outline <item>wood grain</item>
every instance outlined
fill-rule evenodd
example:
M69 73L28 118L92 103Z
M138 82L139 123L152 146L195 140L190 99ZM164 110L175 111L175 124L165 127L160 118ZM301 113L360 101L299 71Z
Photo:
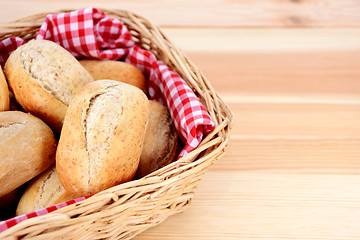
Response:
M174 26L187 27L191 26L224 27L360 27L360 3L356 0L286 0L282 1L276 0L261 0L255 1L245 0L200 0L196 1L166 0L147 1L141 0L134 1L126 0L94 0L89 2L88 0L79 0L75 1L69 0L58 1L38 0L27 1L23 0L0 0L1 8L0 13L1 19L12 20L32 14L47 11L53 11L61 9L92 7L96 7L114 9L127 9L138 13L150 19L161 26Z
M235 118L230 143L224 159L215 163L211 170L215 171L248 170L263 172L291 173L315 173L328 174L332 173L343 174L360 174L360 130L359 126L360 118L360 104L313 104L269 103L231 103L230 106L234 112Z
M244 101L249 102L307 102L360 103L360 29L266 29L206 29L202 28L190 29L164 28L165 33L178 44L205 75L217 91L224 94L224 99L230 102Z
M352 51L297 52L283 51L278 51L271 53L262 53L256 52L252 53L234 52L236 53L220 52L186 52L189 57L204 73L217 91L228 94L228 97L232 97L232 101L236 101L233 97L243 98L255 95L262 96L274 96L286 98L314 98L318 100L339 98L359 102L360 98L360 51L356 50Z
M360 28L239 28L217 28L195 27L190 28L168 27L161 28L165 34L176 43L177 46L188 52L235 53L241 54L244 53L288 53L286 52L295 53L324 52L328 51L332 52L337 51L349 51L360 50Z
M211 169L213 171L226 171L235 170L244 171L249 170L259 172L291 173L314 174L360 174L360 149L359 151L360 138L336 138L314 137L303 138L297 137L279 137L275 136L271 137L250 137L232 136L226 155L222 161L216 162Z
M230 171L208 172L197 190L197 194L190 208L183 213L169 218L160 225L147 231L135 238L137 240L163 239L295 239L355 240L360 238L359 224L360 220L360 211L358 199L360 192L360 177L352 175L342 175L294 174L258 173L247 170L243 171Z
M264 136L274 136L303 139L309 137L321 137L330 139L347 137L351 138L360 137L360 108L360 104L318 104L312 103L307 104L275 103L274 104L270 103L232 103L230 106L234 113L235 118L232 130L232 136L248 136L260 138Z

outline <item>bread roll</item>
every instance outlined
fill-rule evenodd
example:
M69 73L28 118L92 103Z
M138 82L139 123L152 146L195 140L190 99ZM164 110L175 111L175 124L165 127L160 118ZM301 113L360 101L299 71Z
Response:
M56 166L60 180L65 189L76 197L93 194L123 182L131 180L135 174L139 162L150 114L149 101L141 90L128 84L110 80L99 80L91 83L84 87L74 98L70 105L66 115L56 154Z
M140 160L139 166L136 174L136 178L139 178L159 169L170 163L176 159L179 153L179 142L177 133L172 121L171 117L166 107L161 104L157 102L152 100L150 103L150 108L151 112L149 124L147 130L143 149Z
M74 197L65 190L62 186L60 182L54 165L31 181L29 185L22 196L18 204L16 211L16 215L20 215L32 212L37 210L55 205L64 202L74 199Z
M95 80L108 79L114 80L130 84L139 88L147 95L147 86L145 77L139 69L133 65L129 63L119 61L109 60L80 60L81 65L92 75Z
M9 110L10 106L10 101L8 84L7 83L1 67L0 68L0 111L5 111Z
M0 192L0 197L8 193L36 176L45 170L53 164L55 160L56 142L52 131L43 121L29 114L16 111L8 111L4 112L0 112Z
M92 77L70 53L59 45L53 42L45 40L32 40L18 48L11 54L6 63L4 70L11 89L14 94L17 101L25 110L40 118L58 133L60 132L65 114L68 106L73 96L77 92L85 85L93 80Z

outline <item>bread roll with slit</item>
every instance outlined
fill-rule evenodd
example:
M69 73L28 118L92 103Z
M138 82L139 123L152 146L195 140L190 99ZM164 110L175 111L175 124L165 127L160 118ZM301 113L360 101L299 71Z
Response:
M73 96L85 85L93 80L92 76L84 69L75 57L59 45L51 41L43 40L32 40L27 43L19 47L11 54L6 63L4 70L10 87L18 103L28 112L40 118L58 133L60 133L65 114Z
M59 180L56 170L55 165L54 165L31 181L29 185L26 189L21 198L18 204L16 211L16 215L20 215L28 213L44 208L48 207L74 199L72 195L67 192L62 186Z
M4 75L1 66L0 68L0 111L6 111L10 109L10 98L8 85Z
M137 87L141 89L147 95L147 85L145 77L141 71L135 66L129 63L119 61L109 60L80 60L81 65L90 73L95 80L108 79L114 80L126 83Z
M134 177L142 150L150 113L149 101L144 93L139 89L128 84L110 80L99 80L86 85L74 98L69 107L65 119L56 154L56 166L60 181L67 191L76 197L89 195L130 180Z
M4 112L0 112L0 187L0 198L36 176L51 166L55 162L56 142L53 133L49 127L41 120L27 113L15 111L6 111Z
M161 168L174 161L177 157L179 153L179 139L177 133L170 115L168 109L164 106L156 101L152 100L150 103L150 110L151 112L149 124L148 126L144 143L144 147L141 155L140 160L139 166L136 174L136 178L140 178L148 174Z

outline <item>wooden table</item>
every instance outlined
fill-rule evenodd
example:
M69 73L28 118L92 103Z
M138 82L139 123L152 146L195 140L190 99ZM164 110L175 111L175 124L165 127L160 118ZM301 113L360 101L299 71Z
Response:
M37 0L0 0L0 21L7 21L44 11L81 8L90 6L114 9L125 9L134 11L150 19L161 27L169 36L205 74L216 90L231 107L235 116L230 143L225 156L215 163L204 177L191 206L183 213L171 217L160 225L141 234L136 239L311 239L360 239L360 2L355 0L294 0L288 1L264 0L172 1L168 0L138 1L105 0L101 1L77 0L57 0L53 1Z

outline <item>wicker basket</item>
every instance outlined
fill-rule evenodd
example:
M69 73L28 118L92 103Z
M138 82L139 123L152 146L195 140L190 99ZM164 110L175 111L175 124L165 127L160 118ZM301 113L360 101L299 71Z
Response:
M110 17L119 19L124 23L139 46L154 53L158 60L162 61L180 75L188 84L199 98L215 122L216 128L202 142L200 146L189 154L175 162L141 179L125 183L103 191L85 200L60 209L46 215L26 220L0 234L0 239L26 238L47 239L61 238L68 239L98 239L102 238L117 239L129 239L147 229L160 223L171 215L181 212L190 204L197 186L200 182L202 176L215 160L223 155L230 136L230 127L232 120L232 114L227 105L223 102L203 75L163 33L158 27L139 15L123 10L111 10L101 9ZM0 25L0 41L11 36L17 36L29 40L35 37L44 19L48 13L43 13L24 18L16 21ZM74 10L62 10L54 13L66 12Z

